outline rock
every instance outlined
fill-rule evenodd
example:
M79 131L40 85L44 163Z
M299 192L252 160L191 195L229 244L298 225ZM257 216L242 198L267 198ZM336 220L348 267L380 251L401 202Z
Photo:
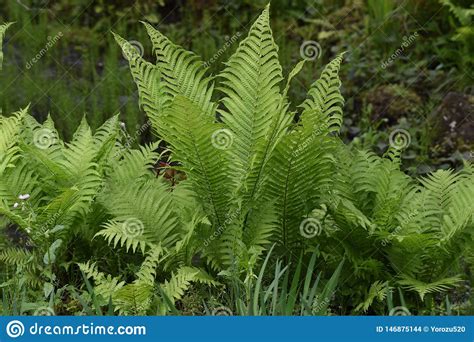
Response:
M456 92L449 92L444 98L438 108L434 111L432 116L435 129L430 154L432 158L436 158L440 160L451 159L452 166L456 166L462 164L462 159L472 160L472 156L474 151L474 96ZM466 154L470 157L465 158Z
M401 117L408 117L417 112L422 103L421 98L413 91L396 84L394 85L381 85L376 87L367 93L365 97L366 105L371 105L372 109L371 119L375 121L386 119L389 125L396 124Z
M29 237L26 232L22 230L15 224L8 224L5 230L5 235L8 240L15 246L20 248L24 248L28 250L32 250L33 246L31 239Z
M433 151L435 155L445 155L450 154L456 151L465 152L469 153L473 151L474 143L474 95L470 95L456 92L449 92L443 99L441 104L435 109L431 116L432 121L435 128L433 140Z

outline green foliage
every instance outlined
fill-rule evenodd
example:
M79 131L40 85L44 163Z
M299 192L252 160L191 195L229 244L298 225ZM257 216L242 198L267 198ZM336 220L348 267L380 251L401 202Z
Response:
M309 259L300 256L295 268L290 265L283 266L282 260L276 259L274 272L267 274L267 269L273 250L273 246L269 251L264 261L257 277L248 277L240 284L233 284L237 287L235 292L240 295L235 300L235 310L240 315L326 315L330 314L329 306L336 294L336 289L344 261L343 259L328 280L322 280L322 271L315 278L316 262L320 252L316 249ZM294 268L294 273L290 278L290 272Z
M451 40L455 42L459 50L460 51L454 51L454 54L460 65L467 70L471 69L474 64L474 59L473 55L474 51L474 8L471 4L471 8L465 8L455 5L451 0L438 0L444 7L448 8L453 17L448 17L450 25L454 28L455 33L451 36ZM451 54L450 51L442 51L446 54Z
M3 60L3 52L1 46L3 45L3 41L6 30L14 23L7 23L5 24L0 25L0 70L2 70Z
M344 101L338 72L344 55L339 55L322 70L321 77L311 85L306 98L294 111L288 96L291 80L304 68L301 62L290 72L285 83L269 21L269 9L267 5L216 79L211 77L199 57L175 44L149 24L144 24L152 42L156 63L146 62L127 41L115 34L115 39L124 52L139 93L140 104L153 126L158 142L131 149L116 116L110 119L94 132L84 118L69 143L63 140L50 117L41 125L25 109L0 120L0 212L7 227L21 239L7 238L0 256L3 287L12 291L15 299L28 283L27 297L50 302L65 290L79 301L83 312L135 315L176 313L181 301L191 287L203 286L212 295L229 289L225 303L242 315L289 314L387 313L384 301L392 300L391 291L395 287L405 289L406 305L419 313L440 295L444 298L463 278L463 261L472 259L472 241L474 225L474 171L468 163L460 173L442 169L416 181L400 171L401 150L391 146L383 157L344 144L340 137ZM166 172L181 173L181 181L168 181ZM165 176L158 170L165 161Z

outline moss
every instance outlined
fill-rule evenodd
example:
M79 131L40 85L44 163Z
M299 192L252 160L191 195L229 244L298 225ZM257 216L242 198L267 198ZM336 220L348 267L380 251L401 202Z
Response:
M383 85L377 86L365 94L364 99L367 105L372 105L372 120L377 120L386 119L391 124L396 123L401 117L408 116L417 112L421 108L422 102L421 98L412 90L397 84L392 85Z

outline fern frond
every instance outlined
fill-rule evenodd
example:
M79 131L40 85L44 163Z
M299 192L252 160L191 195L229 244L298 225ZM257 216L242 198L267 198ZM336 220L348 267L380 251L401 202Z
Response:
M334 163L334 145L330 137L315 134L308 128L297 126L282 139L276 148L269 167L272 171L267 182L266 196L267 200L272 198L278 200L275 204L277 208L281 208L279 223L279 228L276 238L282 246L286 246L286 250L291 250L303 240L300 231L300 224L318 204L321 199L326 196L331 186Z
M31 169L25 160L21 160L16 163L16 166L4 174L0 179L0 203L3 201L6 207L13 208L14 202L20 202L19 197L20 194L30 194L29 203L37 204L38 202L40 193L39 180L34 170Z
M0 157L4 154L18 141L20 131L22 126L21 123L25 117L29 108L27 107L15 113L11 116L7 118L0 115Z
M135 254L137 247L144 254L148 246L149 247L153 245L148 241L147 237L141 234L132 234L127 231L127 225L130 224L130 219L125 219L120 222L113 220L106 223L103 227L95 236L102 236L109 244L115 248L118 246L125 247L127 252L131 249Z
M339 133L343 118L343 110L344 100L340 92L341 82L338 75L341 63L343 58L343 54L340 54L325 67L319 79L311 85L310 89L308 92L308 98L300 105L303 109L304 112L302 116L303 123L308 122L309 125L314 127L314 118L311 114L312 111L318 112L324 114L329 131Z
M226 69L218 76L223 80L219 89L226 95L221 101L224 107L219 112L225 125L231 132L233 136L233 142L229 149L233 161L232 166L235 184L238 188L243 186L243 192L254 191L255 179L246 179L254 168L260 169L257 164L263 162L265 152L268 148L268 141L272 134L270 130L275 117L279 117L281 97L279 84L282 80L282 69L278 60L277 47L273 39L269 21L269 8L268 5L252 26L247 37L240 43L238 48L226 64Z
M110 299L114 297L115 293L125 286L125 282L119 280L109 275L106 275L98 270L96 264L89 261L86 263L78 263L79 268L84 274L88 278L92 279L94 282L94 291L95 295L101 299L102 304L106 304L109 303Z
M93 161L99 165L103 164L115 146L118 136L119 131L118 114L106 121L103 125L98 128L94 134L93 139L93 144L95 148L96 152L95 157Z
M162 127L166 127L164 138L170 145L173 160L180 162L196 194L200 198L206 212L215 224L219 227L225 221L224 217L230 207L231 194L228 158L226 151L217 148L213 139L213 134L219 130L219 125L213 123L214 120L203 113L192 102L181 96L177 96L171 105L164 114Z
M113 293L113 303L115 307L121 314L126 315L132 315L136 316L141 315L146 315L152 301L153 293L153 286L149 284L141 282L133 282L122 287Z
M143 253L150 244L166 247L170 247L176 243L180 231L178 223L178 218L172 209L171 197L165 185L157 179L153 179L140 184L139 182L127 187L120 189L115 189L100 200L114 218L114 219L105 225L105 229L98 233L99 236L104 236L110 243L119 244L126 247L127 251L131 248L134 251L139 247Z
M459 276L451 277L438 280L434 282L428 283L423 282L416 279L404 276L398 283L403 286L410 290L418 293L422 302L426 294L441 292L442 293L459 284L463 280Z
M272 203L263 203L258 207L253 209L255 212L251 215L243 235L243 241L247 247L246 250L250 253L260 257L261 255L272 241L272 237L276 229L278 229L278 210Z
M442 243L450 241L467 227L469 226L473 227L474 219L474 176L472 175L461 175L455 186L452 190L451 197L451 202L444 215L440 233Z
M20 267L27 266L30 268L35 266L34 265L35 254L32 252L22 248L8 248L0 251L0 261L10 266Z
M422 205L425 224L431 227L432 230L440 230L442 225L444 215L452 204L455 194L456 184L460 178L459 174L455 174L451 171L445 170L439 170L426 177L421 179L421 182L424 187L423 195L423 201Z
M153 245L144 261L143 262L137 274L137 281L139 281L153 286L157 273L157 268L160 261L165 251L160 245Z
M3 60L3 52L1 47L3 46L3 41L6 30L13 24L13 22L9 22L11 23L8 23L0 25L0 70L2 70Z
M172 273L171 278L161 285L163 291L170 299L172 298L176 300L181 299L185 292L188 288L192 282L200 282L206 284L214 285L219 284L205 272L197 268L193 267L182 267L176 271Z
M172 98L165 93L163 81L161 79L160 71L158 67L144 60L133 46L117 34L113 33L115 39L121 47L124 54L127 58L132 76L137 86L139 94L139 101L140 105L151 121L155 130L159 132L158 118L161 113L170 102Z
M390 289L389 286L389 282L375 281L371 286L367 295L366 299L355 308L355 312L360 311L367 312L370 307L373 304L374 300L381 302L385 299Z
M213 89L213 85L210 78L206 76L207 68L198 56L173 43L166 37L147 23L143 22L153 44L153 48L157 59L156 64L163 80L163 91L171 100L178 95L184 96L194 103L205 115L213 117L215 112L216 106L211 100Z
M121 186L128 183L137 181L150 179L153 175L153 167L160 159L161 155L154 151L159 147L159 142L148 145L142 146L137 150L129 150L125 152L113 167L109 175L109 184L114 185Z

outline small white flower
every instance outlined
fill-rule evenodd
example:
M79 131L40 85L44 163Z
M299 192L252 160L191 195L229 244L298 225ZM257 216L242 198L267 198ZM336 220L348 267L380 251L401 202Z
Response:
M16 202L15 204L14 202L13 208L17 208L19 205L20 204Z
M120 122L120 124L119 124L122 129L125 129L126 127L125 123L124 122Z
M20 194L18 198L21 200L26 200L30 198L30 194L23 194L25 195Z
M449 125L451 129L451 131L454 131L456 127L457 123L456 121L452 121Z

